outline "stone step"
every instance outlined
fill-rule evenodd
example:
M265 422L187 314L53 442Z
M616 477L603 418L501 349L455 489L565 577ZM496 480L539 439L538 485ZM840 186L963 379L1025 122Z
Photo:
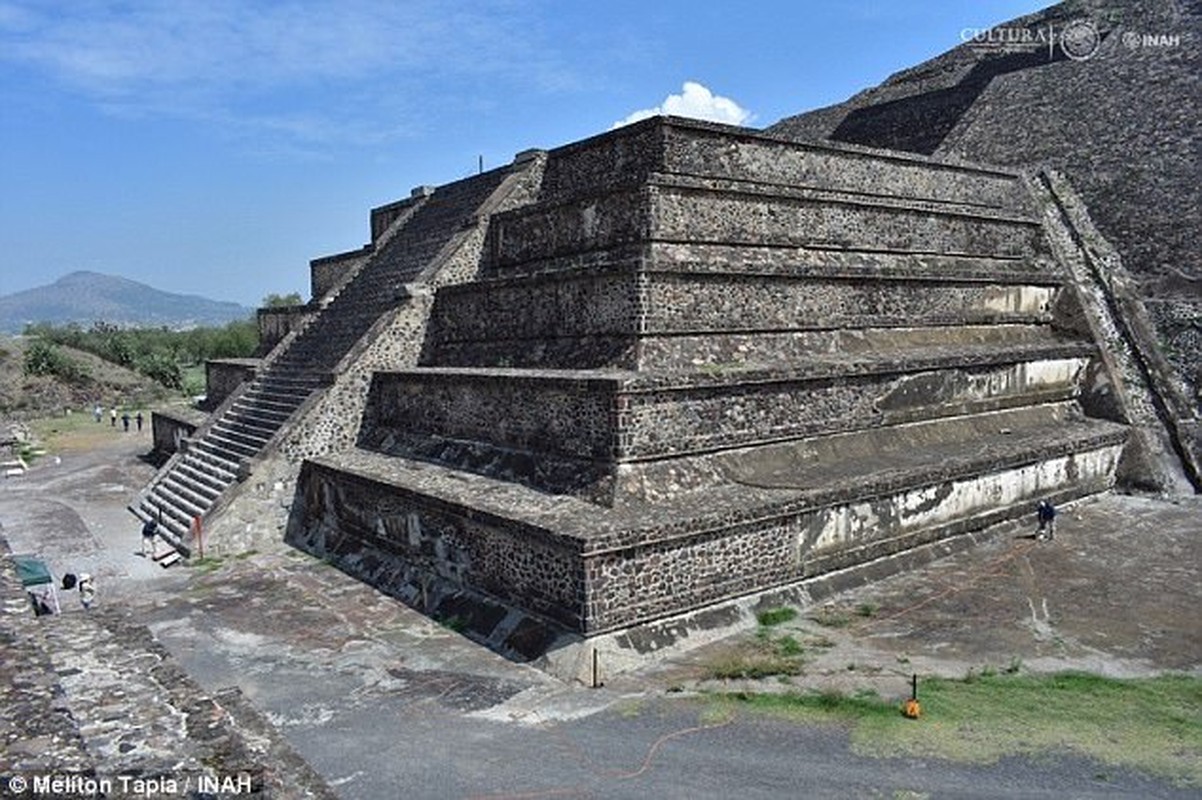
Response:
M155 519L159 524L160 535L178 549L182 547L186 549L191 537L192 516L172 505L167 497L160 493L157 484L147 495L140 505L142 519Z
M274 375L269 375L260 381L256 381L254 387L257 391L265 393L276 393L291 397L306 397L313 392L321 389L322 385L309 378L301 380L281 379Z
M333 367L363 336L382 314L395 307L403 296L401 286L417 276L443 247L468 224L473 222L480 207L500 184L507 172L497 171L441 187L416 210L397 234L374 252L353 281L345 286L276 363L276 369L327 369Z
M221 423L233 428L246 431L259 436L264 439L268 439L278 431L285 418L272 420L252 413L247 413L240 410L231 408L222 418Z
M329 370L351 351L381 316L405 298L404 284L418 275L450 240L476 221L475 214L509 172L504 169L441 187L421 204L397 233L368 255L360 271L295 338L286 353L262 369L251 383L240 392L221 419L215 421L191 446L176 468L151 488L143 513L163 507L165 529L186 542L192 515L212 507L235 482L247 460L255 458L307 400L332 382Z
M240 443L259 452L271 438L272 433L262 433L260 429L256 429L240 426L223 418L211 428L211 433L219 436L224 439Z
M750 274L656 273L594 273L559 273L536 280L491 281L440 290L429 324L431 352L427 363L493 363L570 368L616 365L631 368L653 368L657 364L639 355L649 339L658 353L677 352L661 365L685 367L692 360L706 360L705 352L713 351L725 361L736 360L740 346L770 354L774 344L787 334L864 329L1049 324L1060 278L1028 275L1022 283L897 277L870 281L801 275L756 276ZM504 314L504 309L518 307L522 314Z
M201 502L197 502L185 491L181 491L179 485L169 476L155 486L154 495L159 502L163 503L165 507L181 513L189 519L195 516L203 516L211 505Z
M425 368L375 373L361 438L370 447L383 447L397 435L486 444L530 457L546 456L606 463L634 462L780 441L824 433L1068 399L1077 395L1077 381L1094 349L1089 344L1036 342L1000 345L992 342L858 353L833 353L760 369L735 366L685 371L556 370Z
M207 473L211 473L220 480L233 480L239 469L240 459L236 457L232 458L225 455L202 439L194 443L187 451L184 458L185 462L196 464L197 469Z
M239 398L231 405L229 413L248 420L253 420L262 427L278 429L291 415L292 411L281 408L275 408L262 404L255 404Z
M174 472L181 477L185 477L199 487L204 486L212 494L214 499L222 493L235 479L235 474L216 469L206 462L190 461L186 459L177 464Z
M258 455L261 448L235 439L230 438L219 431L211 429L204 437L205 443L212 443L217 451L232 454L237 454L244 458L252 458Z
M221 490L217 489L206 482L198 481L180 469L175 469L161 481L172 491L199 508L206 510L212 506L221 495Z
M1038 498L1061 503L1110 488L1127 430L1122 426L1054 413L1020 428L1002 429L964 419L960 433L945 440L935 423L918 423L912 431L831 443L826 450L837 458L810 461L803 441L792 452L726 473L727 482L656 503L632 502L608 508L431 463L354 450L307 461L297 488L316 505L291 522L286 540L311 552L354 554L355 563L375 565L355 574L389 592L403 589L389 583L408 565L429 563L426 552L440 552L435 570L526 610L547 615L577 633L594 634L794 581L1007 520L1031 515ZM549 566L546 579L518 580L532 561ZM373 531L405 531L406 535L380 537Z
M274 407L296 409L307 397L309 392L293 391L275 387L268 387L252 384L242 396L250 404L260 405L264 404Z
M257 381L264 383L274 383L309 390L320 388L327 383L326 376L316 373L303 367L285 368L278 362L274 362L269 369L258 376Z

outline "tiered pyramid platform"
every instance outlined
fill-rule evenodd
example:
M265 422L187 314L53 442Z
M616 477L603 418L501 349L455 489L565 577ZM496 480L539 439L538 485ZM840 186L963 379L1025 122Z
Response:
M1126 435L1125 427L1084 416L1077 398L1096 346L1052 324L1067 276L1053 258L1022 178L1014 173L860 149L786 142L727 127L659 118L549 152L537 203L492 216L479 279L437 293L420 368L375 373L356 448L305 462L288 531L289 541L438 616L466 618L476 634L528 654L530 618L587 638L796 582L1031 513L1038 498L1064 502L1110 488Z

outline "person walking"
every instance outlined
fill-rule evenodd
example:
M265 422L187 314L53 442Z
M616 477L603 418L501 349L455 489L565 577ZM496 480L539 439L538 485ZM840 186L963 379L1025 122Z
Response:
M124 433L128 433L130 429L131 416L129 415L128 410L122 414L121 420L122 419Z
M115 428L116 426L118 415L118 410L114 405L111 409L110 415L111 427Z
M1049 541L1054 540L1056 510L1052 504L1046 500L1041 500L1037 506L1038 526L1037 539L1040 541L1048 540Z
M143 413L139 410L135 417L137 431L140 432L142 431L144 419Z
M103 408L98 402L93 409L94 416L96 423L100 423L102 421L103 413Z
M142 541L141 556L146 557L149 548L151 559L157 558L157 531L158 523L153 519L148 519L144 524L141 531Z

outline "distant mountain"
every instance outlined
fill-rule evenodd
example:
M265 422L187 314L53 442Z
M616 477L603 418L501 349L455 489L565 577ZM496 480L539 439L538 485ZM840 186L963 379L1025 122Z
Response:
M20 333L28 323L46 322L57 324L76 322L85 326L101 321L127 326L165 326L175 329L210 325L217 326L252 315L254 310L232 302L216 301L197 296L169 293L125 278L84 271L68 274L52 284L0 297L0 332Z

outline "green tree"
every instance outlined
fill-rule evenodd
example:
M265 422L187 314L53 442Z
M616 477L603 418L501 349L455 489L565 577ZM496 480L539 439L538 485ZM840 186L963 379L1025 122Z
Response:
M56 326L46 323L27 326L26 335L45 345L61 345L91 353L106 360L137 371L170 388L179 389L183 386L183 367L196 365L213 358L242 358L252 356L259 345L257 318L233 321L220 328L198 328L187 331L173 331L165 327L151 328L126 328L99 320L86 330L75 324ZM43 370L40 374L59 374L62 378L75 372L62 362L63 354L57 360L42 349L31 364L33 370ZM67 359L78 368L83 369L80 365Z
M300 294L295 292L285 295L281 295L274 293L270 293L263 298L262 307L267 308L280 308L300 305L304 305Z
M26 351L23 365L25 374L35 376L54 376L66 381L77 383L83 381L90 375L86 366L64 354L58 346L51 342L43 340L37 340L30 345Z
M146 376L169 388L178 390L183 388L183 375L178 362L167 352L153 352L142 355L135 364L137 371Z

